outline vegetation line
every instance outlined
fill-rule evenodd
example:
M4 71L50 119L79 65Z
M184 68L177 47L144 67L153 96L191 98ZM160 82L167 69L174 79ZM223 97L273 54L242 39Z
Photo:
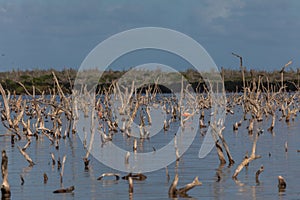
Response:
M39 95L42 91L46 94L50 94L50 91L53 86L53 71L56 75L62 90L66 94L70 94L78 71L74 69L64 69L59 71L51 69L46 70L16 70L5 72L0 72L0 82L5 90L9 90L18 94L30 93L32 94L34 90ZM227 92L241 92L244 83L246 86L250 85L253 79L262 79L261 86L268 86L268 82L271 87L281 88L282 84L282 71L277 70L272 72L251 70L244 69L244 82L241 76L241 71L239 70L226 69L222 68L220 72L224 81L225 88ZM296 91L299 86L299 70L295 72L292 68L287 71L284 71L284 83L286 86L286 91ZM180 72L191 84L194 89L200 86L200 90L205 88L201 74L192 69L188 69L188 70ZM103 72L102 77L99 77L99 84L102 89L111 85L112 81L121 77L127 71L110 71L112 70ZM163 92L167 92L166 88L161 88Z

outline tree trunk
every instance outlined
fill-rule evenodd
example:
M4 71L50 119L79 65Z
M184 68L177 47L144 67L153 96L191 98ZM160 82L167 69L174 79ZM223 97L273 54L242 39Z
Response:
M256 150L256 145L258 137L258 132L255 136L255 138L253 142L252 151L251 156L249 158L245 158L236 169L232 177L234 179L236 179L241 170L252 161L258 158L260 158L260 156L258 156L255 154Z
M223 153L222 147L220 146L219 141L216 141L215 143L217 151L218 156L220 161L220 164L225 164L226 162L225 157Z
M6 152L4 149L2 152L2 160L1 165L2 177L3 181L1 187L2 199L10 199L11 194L10 189L10 187L8 181L8 168L7 170L8 162L8 158L6 154Z

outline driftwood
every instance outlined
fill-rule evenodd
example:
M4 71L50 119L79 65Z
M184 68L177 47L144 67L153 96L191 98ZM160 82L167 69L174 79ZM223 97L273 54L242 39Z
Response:
M53 153L51 153L52 165L54 166L56 162L55 159L55 157Z
M46 173L44 173L43 176L44 184L46 184L48 180L48 177Z
M255 175L256 179L256 183L259 184L260 180L259 182L259 175L264 171L264 167L263 164L257 172L256 173L256 177Z
M225 127L223 127L223 128L219 130L218 135L221 140L224 147L229 161L229 165L231 165L235 163L233 159L229 150L229 148L223 136L222 132Z
M185 193L187 192L196 186L199 186L203 184L199 181L197 176L196 176L193 181L193 182L190 183L185 185L184 187L178 189L177 193L183 195L187 194Z
M261 157L262 156L255 155L256 147L256 145L259 133L258 135L258 132L255 136L253 143L251 156L247 158L244 158L244 159L236 169L232 177L234 179L236 179L241 170L252 161L256 159Z
M147 177L147 176L141 173L135 174L130 173L127 175L122 177L122 179L127 180L130 178L134 179L132 180L142 181L148 178Z
M89 164L90 160L88 159L90 152L91 152L94 141L95 129L95 118L94 120L95 115L95 111L94 107L92 107L91 114L91 119L90 126L91 124L90 130L91 136L90 141L85 157L83 159L85 167L85 170L88 170L89 168ZM95 93L92 98L95 100ZM102 134L101 137L102 139Z
M129 187L129 193L133 193L133 180L130 176L128 179Z
M8 158L5 150L2 150L2 158L1 167L2 177L3 183L2 181L1 189L2 199L10 199L11 194L10 187L8 180Z
M226 162L225 157L223 153L222 147L219 143L219 141L218 139L215 143L215 144L217 151L218 156L220 161L220 164L225 164Z
M21 154L22 154L29 164L29 165L31 168L34 164L35 166L35 164L30 157L23 149L18 146L18 148Z
M168 172L168 167L167 166L165 167L166 171L167 182L169 182L170 178L169 171Z
M125 156L125 164L128 165L129 163L130 152L128 151Z
M120 174L114 173L103 173L102 175L97 178L97 180L102 180L104 177L109 176L115 176L116 180L119 180L120 178Z
M137 149L137 141L138 140L134 139L133 148L134 153L136 153Z
M285 180L282 176L278 176L278 187L279 191L285 190L285 189L287 185Z
M176 189L179 179L178 174L176 173L171 185L168 192L170 198L171 197L176 197L177 195L177 187Z
M31 140L29 138L27 142L22 149L23 151L27 151L26 150L31 143Z
M221 140L227 155L229 161L229 165L235 164L234 163L234 161L232 157L228 146L222 133L225 128L224 126L222 127L219 126L221 125L211 124L212 130L213 130L213 134L212 134L214 138L215 142L215 144L217 151L220 162L220 164L225 164L226 162L223 152L222 147L217 138L217 135L220 140ZM222 122L219 123L222 124Z
M25 181L22 175L20 175L21 185L24 185Z
M64 188L53 191L53 193L70 193L74 191L76 189L74 188L76 187L72 186L68 188Z
M252 117L249 121L249 126L247 127L248 131L248 134L252 135L253 132L254 120Z
M89 159L85 157L83 159L85 168L83 169L88 170L89 169L89 165L90 159Z
M60 170L62 165L61 162L60 157L58 157L57 164L57 169Z
M10 91L4 91L0 83L4 105L0 114L6 128L10 131L13 136L19 136L19 123L22 119L24 129L22 134L26 135L28 140L27 144L21 149L18 147L20 152L30 164L32 166L34 164L26 152L26 148L30 145L30 136L37 135L37 131L41 130L44 135L54 144L55 142L58 149L59 140L62 135L62 128L67 127L71 128L71 120L75 119L73 126L74 130L77 120L73 117L78 116L78 110L83 109L81 104L85 104L87 109L88 101L82 103L75 100L64 95L63 91L59 84L57 77L53 74L54 80L57 86L57 91L51 92L51 100L47 100L44 96L36 98L34 93L31 95L27 90L26 93L34 99L32 100L23 100L22 96L10 98ZM263 115L268 116L272 116L272 124L268 130L272 131L275 125L277 107L281 107L282 115L288 122L297 111L291 110L298 105L295 99L299 98L299 92L291 98L279 92L275 93L270 91L268 81L268 89L264 88L264 84L260 83L261 78L259 77L257 86L254 79L251 87L245 86L244 69L242 65L242 57L236 54L232 54L240 58L243 77L243 88L244 96L235 98L233 105L227 108L227 112L233 114L232 110L235 105L242 105L244 110L244 116L251 114L252 118L250 119L248 129L250 134L252 134L254 123L263 119ZM148 117L148 125L152 123L149 106L155 95L149 95L151 90L148 88L146 97L140 99L136 93L137 91L132 81L132 88L124 88L126 92L122 94L119 87L116 82L114 89L115 98L119 98L122 104L119 113L129 117L128 121L123 121L124 128L118 128L117 122L113 121L112 112L109 108L110 103L109 90L105 94L105 104L100 103L96 105L107 105L99 110L98 117L102 120L104 128L108 126L109 130L123 131L130 137L130 126L137 114L141 112L141 138L146 138L147 134L145 131L145 118L142 114L140 106L146 106L146 113ZM204 109L210 108L210 94L206 97L199 95L199 101L190 97L188 92L183 90L183 85L181 91L180 101L173 104L168 98L169 105L164 105L163 111L170 115L172 120L180 120L183 126L184 122L194 114L194 109L192 115L190 108L194 102L199 102L198 110L202 110L200 118L200 128L205 127L204 120ZM227 145L222 134L223 124L213 124L215 127L214 135L217 149L221 163L226 162L223 150L225 150L229 159L230 164L235 163L232 159ZM193 187L200 183L197 178L191 183L177 190L178 178L177 174L169 190L169 194L176 195L184 194ZM254 135L254 140L251 155L246 157L234 172L233 177L235 179L244 167L248 166L251 161L260 157L255 155L255 150L258 135ZM93 106L92 113L92 119L91 140L84 163L87 170L89 163L88 157L90 152L95 127L94 120L95 110ZM124 177L127 180L145 180L147 177L141 174L131 174ZM104 131L101 134L102 142L111 141L112 137ZM97 178L100 180L106 176L115 176L117 181L120 177L118 174L106 173ZM47 117L51 118L53 125L52 129L46 128L45 124ZM63 175L65 158L61 163L59 158L58 164L58 170L62 165L61 176L61 183ZM186 108L183 102L183 98L188 98L190 107ZM168 130L171 121L164 121L164 129ZM258 177L263 170L262 166L256 173L256 181L259 182ZM125 158L125 163L129 165L130 153L128 152ZM137 140L134 138L133 152L137 151ZM234 123L233 129L237 130L242 121ZM174 143L177 161L179 160L179 152L177 147ZM68 120L66 126L63 124L63 114L65 114ZM73 111L70 106L73 101L77 103ZM36 119L35 124L30 125L30 118ZM44 182L47 182L48 178L44 173ZM53 153L52 164L56 164ZM50 109L41 105L51 105ZM69 136L66 128L64 136ZM260 88L265 89L266 93L261 92ZM57 93L60 97L59 101L56 100ZM166 175L169 180L168 171L166 167ZM218 182L221 178L220 173L218 175ZM285 87L282 83L281 91ZM287 142L284 149L287 151ZM24 112L28 117L23 117ZM49 114L43 113L49 110ZM208 121L206 125L211 125ZM26 119L27 123L23 121Z
M13 120L11 118L9 103L9 97L7 97L5 92L1 84L0 85L0 93L1 93L4 105L4 110L1 111L1 119L2 123L8 130L17 135L19 140L21 139L21 136L19 132L19 128L17 125L19 121L23 114L24 109L23 107L23 111L21 111L17 117ZM7 121L8 123L8 125L4 122Z
M238 130L238 122L235 122L233 125L233 130L236 131Z
M168 193L170 198L174 198L178 196L178 195L183 197L187 196L187 192L192 189L196 186L199 186L203 184L199 181L197 175L194 179L193 182L190 183L185 185L184 187L178 189L176 188L179 180L178 174L176 173L173 181L169 189Z
M275 126L276 116L275 112L273 110L272 115L272 121L271 125L267 130L271 132L273 132L274 126Z
M284 147L285 145L285 152L289 151L288 150L288 142L286 140Z
M63 181L64 167L64 166L66 159L66 154L63 158L62 164L62 168L60 174L60 183L64 182Z

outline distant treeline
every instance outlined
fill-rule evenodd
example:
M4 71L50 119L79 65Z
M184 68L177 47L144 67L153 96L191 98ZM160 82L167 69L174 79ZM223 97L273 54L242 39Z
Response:
M29 92L32 92L34 86L36 94L40 94L43 90L48 95L55 85L52 73L53 71L56 75L60 84L65 93L71 93L74 82L76 78L77 70L73 69L64 69L59 71L54 69L42 70L35 69L37 70L15 70L7 72L0 72L0 82L4 88L17 94L25 93L24 89L19 83L23 84ZM280 71L273 71L271 72L267 71L245 70L245 78L246 86L249 86L253 80L257 81L260 76L261 78L261 83L266 89L269 82L269 88L277 90L281 87L281 75ZM221 69L220 74L224 80L225 90L228 92L241 92L243 84L242 75L241 70ZM189 69L180 73L189 81L194 89L196 88L200 91L203 91L205 87L201 74L194 70ZM296 91L299 85L299 73L292 70L290 70L283 73L284 83L286 87L286 91ZM126 73L126 71L106 71L99 79L99 88L104 88L109 86L113 80L116 80ZM161 92L169 92L168 88L161 86Z

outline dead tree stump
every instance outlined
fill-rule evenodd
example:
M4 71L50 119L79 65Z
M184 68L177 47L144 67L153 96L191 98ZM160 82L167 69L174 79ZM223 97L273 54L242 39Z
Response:
M8 181L8 168L7 170L8 162L8 158L6 154L6 152L4 149L2 152L2 157L1 168L3 183L2 181L1 189L2 199L10 199L11 193L10 191L10 187Z

